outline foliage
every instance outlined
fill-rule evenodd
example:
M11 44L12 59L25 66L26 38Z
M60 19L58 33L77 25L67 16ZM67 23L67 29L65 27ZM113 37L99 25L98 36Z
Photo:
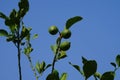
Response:
M24 16L26 15L29 10L29 1L27 0L20 0L20 2L18 4L19 9L18 10L14 9L11 12L9 16L5 15L4 13L0 12L0 18L4 20L5 25L8 26L9 30L10 31L8 31L4 29L0 29L0 36L1 36L5 37L7 42L12 42L16 47L18 51L18 66L19 76L19 80L22 80L21 64L20 60L21 58L21 54L22 52L27 56L29 63L30 61L30 66L33 72L34 72L34 77L35 75L36 80L38 80L47 69L51 67L51 72L46 76L46 80L67 80L67 75L69 75L65 72L64 72L60 75L59 76L59 71L55 69L55 63L61 60L61 59L65 59L67 56L67 52L70 48L71 47L71 43L69 40L72 34L71 29L70 31L71 26L80 21L83 19L81 16L77 16L70 18L67 20L64 28L63 31L60 31L55 25L50 27L48 30L49 33L54 36L54 35L58 35L58 38L57 36L56 40L55 44L51 45L51 50L53 51L54 55L54 57L52 63L48 64L47 65L45 61L40 62L38 61L35 66L32 64L32 60L30 54L34 49L32 48L31 39L34 39L38 37L38 34L34 34L33 38L32 36L31 38L31 32L32 28L28 27L26 27L23 21ZM89 77L94 76L95 80L114 80L114 79L116 72L120 66L120 55L117 55L116 58L116 62L112 62L110 63L114 68L114 70L110 71L108 71L102 74L102 75L98 72L97 71L97 64L96 60L89 60L84 57L82 57L82 64L83 62L82 70L81 67L79 65L73 64L70 61L69 64L73 67L87 80ZM65 39L64 41L62 40ZM22 48L22 51L21 50Z

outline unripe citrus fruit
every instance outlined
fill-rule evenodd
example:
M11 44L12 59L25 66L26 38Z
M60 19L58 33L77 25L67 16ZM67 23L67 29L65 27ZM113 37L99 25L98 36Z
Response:
M64 51L67 51L70 47L70 42L66 41L62 42L60 45L60 49Z
M67 39L71 37L71 31L68 29L64 29L61 33L62 37L65 39Z
M48 31L49 31L50 34L53 35L57 34L58 30L59 29L55 26L51 26Z

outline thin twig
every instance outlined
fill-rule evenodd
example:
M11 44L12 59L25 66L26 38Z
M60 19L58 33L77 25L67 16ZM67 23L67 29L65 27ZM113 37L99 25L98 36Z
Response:
M58 54L59 49L61 42L61 35L60 38L60 42L59 40L58 44L54 58L52 64L52 69L51 73L53 73L56 61L56 58Z
M30 66L33 72L34 72L34 76L36 77L36 80L38 80L39 76L38 77L35 69L32 63L31 57L28 55L27 56L30 63Z
M21 56L20 47L20 43L18 41L18 47L17 45L18 53L18 63L19 75L19 80L22 80L22 76L21 69Z

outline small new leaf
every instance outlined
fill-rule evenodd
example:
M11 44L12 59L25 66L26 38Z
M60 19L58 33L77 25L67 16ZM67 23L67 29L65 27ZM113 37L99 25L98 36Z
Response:
M109 63L115 68L116 68L116 64L113 62Z
M50 67L52 66L52 64L48 64L45 68L45 70Z
M38 34L34 34L33 39L34 39L38 38Z
M64 59L66 56L67 58L67 56L65 51L61 51L58 56L59 61L60 59Z
M7 37L8 36L8 32L6 30L2 29L0 29L0 36L4 36Z
M60 80L67 80L67 73L63 73L60 78Z
M68 19L66 23L66 29L68 29L74 24L79 21L83 19L83 18L79 16L75 16L75 17Z
M120 66L120 55L117 55L116 58L116 62L119 68Z
M56 53L57 45L51 45L51 49L54 53L55 54Z
M36 67L37 72L40 74L40 67L39 69L40 64L41 63L37 62L35 67Z
M77 65L75 65L70 62L68 63L73 66L77 71L81 73L82 76L83 74L83 72L81 71L79 66Z

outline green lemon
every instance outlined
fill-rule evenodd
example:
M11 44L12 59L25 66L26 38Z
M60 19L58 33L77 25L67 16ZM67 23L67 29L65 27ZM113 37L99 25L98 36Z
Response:
M50 34L53 35L57 34L58 30L59 29L55 26L51 26L48 31L49 31Z
M65 39L67 39L71 37L71 31L68 29L64 29L61 33L62 37Z
M69 50L70 46L70 42L66 41L62 42L60 45L60 49L64 51L65 51Z

